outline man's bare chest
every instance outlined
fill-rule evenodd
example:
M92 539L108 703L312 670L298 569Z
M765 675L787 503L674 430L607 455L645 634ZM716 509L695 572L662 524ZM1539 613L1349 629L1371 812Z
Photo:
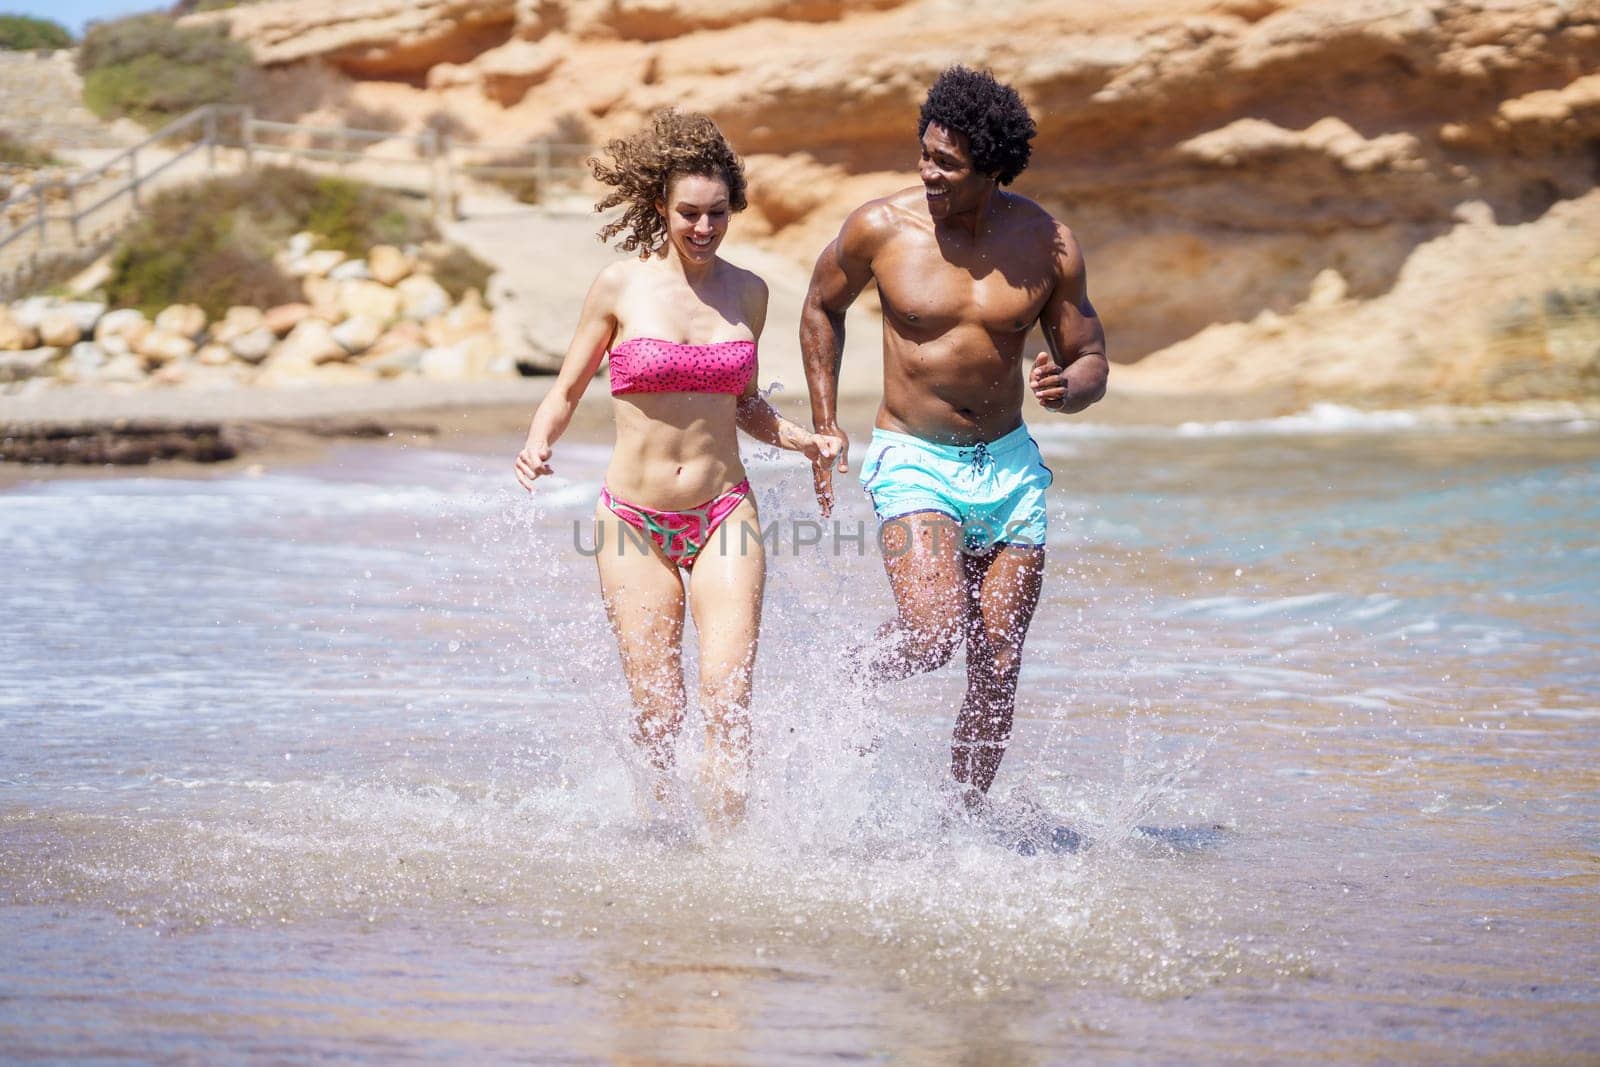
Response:
M873 265L885 314L909 332L936 335L961 326L978 326L992 333L1026 332L1037 320L1052 289L1052 263L1047 256L1015 255L999 261L975 254L948 260L932 247L908 246L890 249Z

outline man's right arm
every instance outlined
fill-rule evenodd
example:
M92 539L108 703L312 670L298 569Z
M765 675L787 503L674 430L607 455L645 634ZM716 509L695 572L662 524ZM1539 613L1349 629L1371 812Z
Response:
M819 432L838 433L836 409L837 390L845 337L845 316L848 309L873 278L872 259L889 226L888 207L878 200L859 207L847 218L837 238L824 249L816 263L801 313L800 342L811 403L814 428ZM837 470L848 471L846 452L840 454Z

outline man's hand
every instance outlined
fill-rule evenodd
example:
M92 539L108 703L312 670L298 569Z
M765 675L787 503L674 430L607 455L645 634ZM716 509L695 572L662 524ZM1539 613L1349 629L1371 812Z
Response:
M514 466L516 477L525 490L532 492L535 480L541 476L553 474L553 469L548 462L552 454L550 446L546 443L530 440L516 458Z
M1030 371L1029 384L1034 396L1046 410L1055 411L1062 410L1068 394L1064 368L1055 364L1047 352L1041 351L1037 355Z
M835 468L840 474L848 471L848 457L849 441L847 435L836 426L818 427L813 436L817 443L817 455L808 448L807 453L813 461L814 491L823 517L831 516L834 500L832 478ZM832 455L822 455L822 445L824 441L831 447ZM837 467L830 462L833 456L837 456Z

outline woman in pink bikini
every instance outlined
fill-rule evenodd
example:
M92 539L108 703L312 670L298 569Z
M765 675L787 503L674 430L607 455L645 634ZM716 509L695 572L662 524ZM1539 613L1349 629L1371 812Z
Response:
M680 653L687 593L700 641L700 704L707 730L702 780L709 823L722 828L742 817L750 759L749 705L765 577L765 555L759 537L742 537L741 525L759 530L755 503L739 453L736 426L757 440L825 462L837 454L841 442L782 419L757 391L757 344L767 312L767 286L758 276L717 257L731 214L746 207L743 168L714 123L707 116L667 111L657 114L650 128L606 146L611 159L591 162L597 179L612 187L596 210L625 206L625 213L599 231L603 241L625 232L621 247L640 256L610 264L592 284L559 376L537 411L514 469L525 489L550 472L552 449L608 350L618 438L595 514L601 588L636 713L632 736L656 772L655 799L671 803L676 742L687 706Z

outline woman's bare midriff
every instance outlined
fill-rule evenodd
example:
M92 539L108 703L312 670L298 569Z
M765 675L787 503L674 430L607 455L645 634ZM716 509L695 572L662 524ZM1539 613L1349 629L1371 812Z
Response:
M605 481L612 494L635 505L662 510L682 510L697 507L731 489L746 477L738 449L735 421L737 398L726 394L663 393L625 395L614 398L617 438Z

